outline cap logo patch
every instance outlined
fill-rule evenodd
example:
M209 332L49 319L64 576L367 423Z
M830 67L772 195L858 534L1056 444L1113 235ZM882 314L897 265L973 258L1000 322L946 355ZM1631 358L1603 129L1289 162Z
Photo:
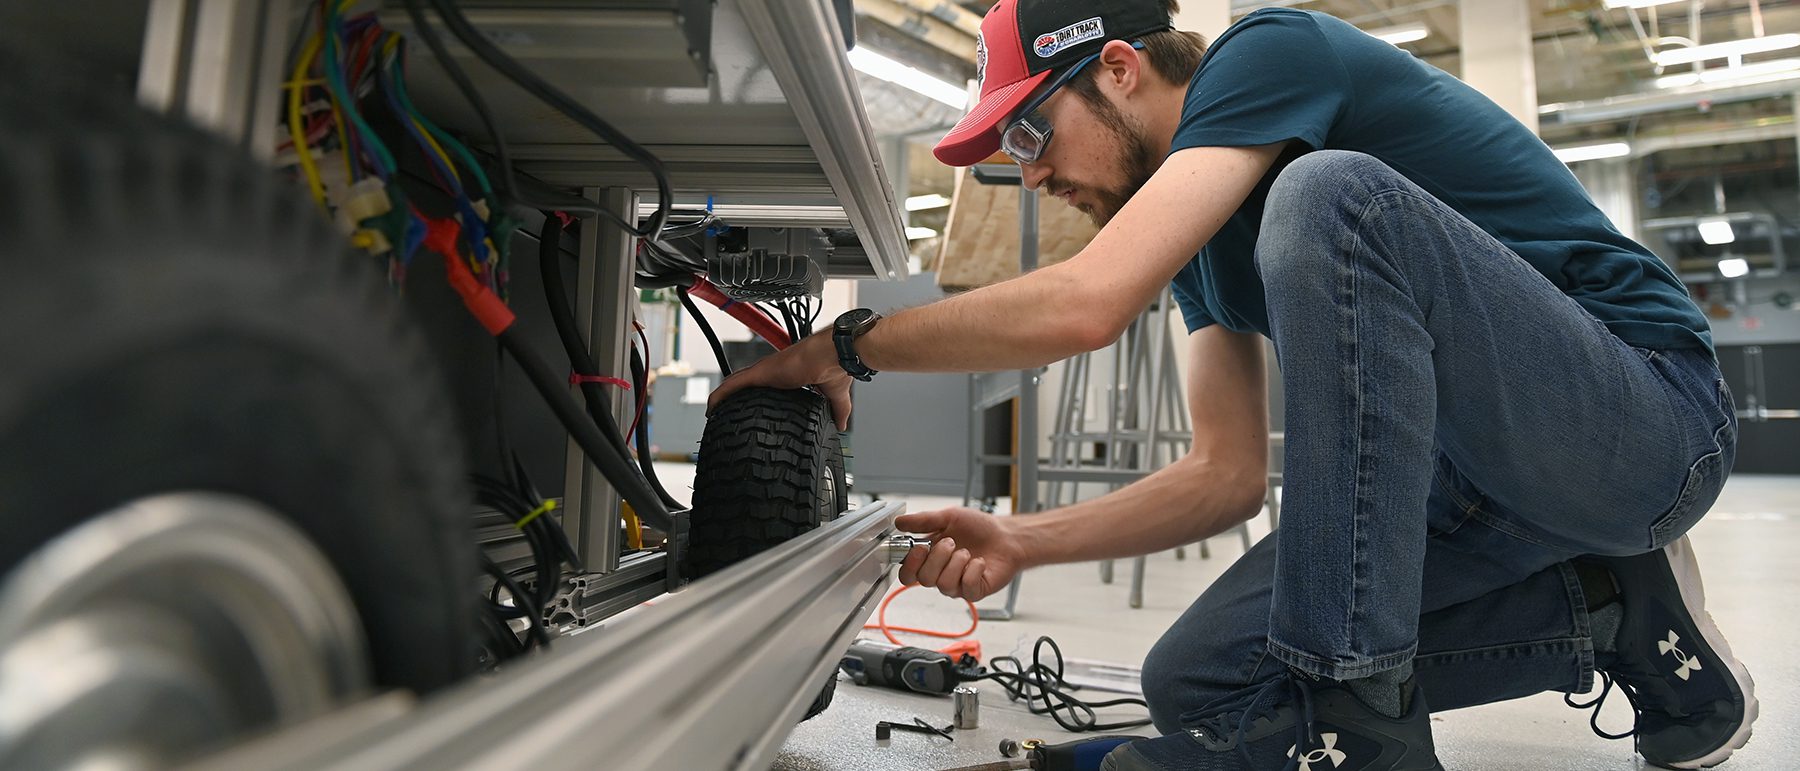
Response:
M1033 40L1033 51L1039 58L1048 58L1063 50L1080 43L1105 37L1101 17L1095 17L1072 24L1056 31L1039 35Z
M976 58L976 69L977 93L985 93L985 73L987 61L987 54L983 35L979 31L977 35Z

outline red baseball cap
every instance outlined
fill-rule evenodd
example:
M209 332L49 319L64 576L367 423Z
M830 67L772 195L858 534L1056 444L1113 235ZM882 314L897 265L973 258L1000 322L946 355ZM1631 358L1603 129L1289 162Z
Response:
M1052 73L1100 50L1109 40L1129 40L1173 27L1162 0L999 0L984 17L977 39L976 61L979 96L976 104L934 148L934 156L950 166L971 166L999 151L1001 137L1000 124L1011 116Z

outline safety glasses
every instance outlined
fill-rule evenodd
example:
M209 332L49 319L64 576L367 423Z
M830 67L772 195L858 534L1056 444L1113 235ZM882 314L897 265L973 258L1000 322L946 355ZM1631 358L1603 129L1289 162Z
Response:
M1085 57L1050 81L1049 86L1041 93L1024 104L1016 113L1017 117L1007 125L1001 136L1001 150L1016 162L1022 165L1036 162L1046 150L1054 132L1054 128L1039 109L1054 93L1069 82L1101 54L1097 52ZM1142 50L1143 44L1139 41L1132 41L1133 48Z

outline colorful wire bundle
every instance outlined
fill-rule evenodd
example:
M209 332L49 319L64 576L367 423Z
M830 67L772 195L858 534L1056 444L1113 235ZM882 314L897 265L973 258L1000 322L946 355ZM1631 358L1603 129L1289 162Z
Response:
M323 157L334 151L343 159L345 186L376 178L388 200L389 214L353 222L353 243L369 249L379 242L368 230L380 231L391 246L389 272L391 281L399 285L427 230L427 219L409 201L395 180L401 169L397 158L359 106L365 98L385 107L403 136L411 141L425 160L434 185L452 201L471 273L503 298L507 284L509 224L485 172L465 145L421 114L414 106L406 90L405 39L383 28L374 12L345 16L356 0L319 0L315 23L293 59L287 86L287 143L297 155L297 165L315 202L325 208L342 207L347 196L328 184L314 149Z

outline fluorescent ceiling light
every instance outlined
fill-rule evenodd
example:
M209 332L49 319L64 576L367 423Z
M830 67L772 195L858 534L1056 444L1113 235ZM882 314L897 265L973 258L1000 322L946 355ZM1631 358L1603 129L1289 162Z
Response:
M1621 142L1606 143L1555 148L1554 152L1557 158L1566 164L1584 161L1623 157L1629 155L1632 150L1628 144Z
M908 240L917 240L935 237L939 234L935 229L924 227L907 227L905 231Z
M1651 57L1657 66L1670 66L1707 60L1734 57L1800 47L1800 33L1788 33L1659 51Z
M1396 46L1405 43L1414 42L1426 38L1429 34L1427 27L1421 21L1409 24L1371 30L1367 32L1372 36Z
M860 46L849 51L848 56L853 68L870 76L893 83L958 109L964 109L967 104L967 91L962 87L943 80L869 49Z
M1608 9L1631 8L1642 8L1679 2L1685 2L1688 0L1605 0L1605 7Z
M1719 261L1718 268L1722 276L1726 278L1737 278L1748 274L1749 266L1745 258L1726 258Z
M929 194L909 197L905 201L905 208L908 212L927 210L945 207L950 204L950 199L940 194Z
M1735 242L1735 233L1729 221L1721 217L1700 220L1697 225L1702 240L1709 245L1721 245Z
M1700 74L1689 72L1656 78L1653 82L1654 87L1661 89L1678 88L1703 83L1711 84L1735 81L1763 75L1772 75L1793 72L1800 69L1800 58L1785 58L1731 67L1709 69ZM1772 78L1769 80L1778 80L1782 78Z

